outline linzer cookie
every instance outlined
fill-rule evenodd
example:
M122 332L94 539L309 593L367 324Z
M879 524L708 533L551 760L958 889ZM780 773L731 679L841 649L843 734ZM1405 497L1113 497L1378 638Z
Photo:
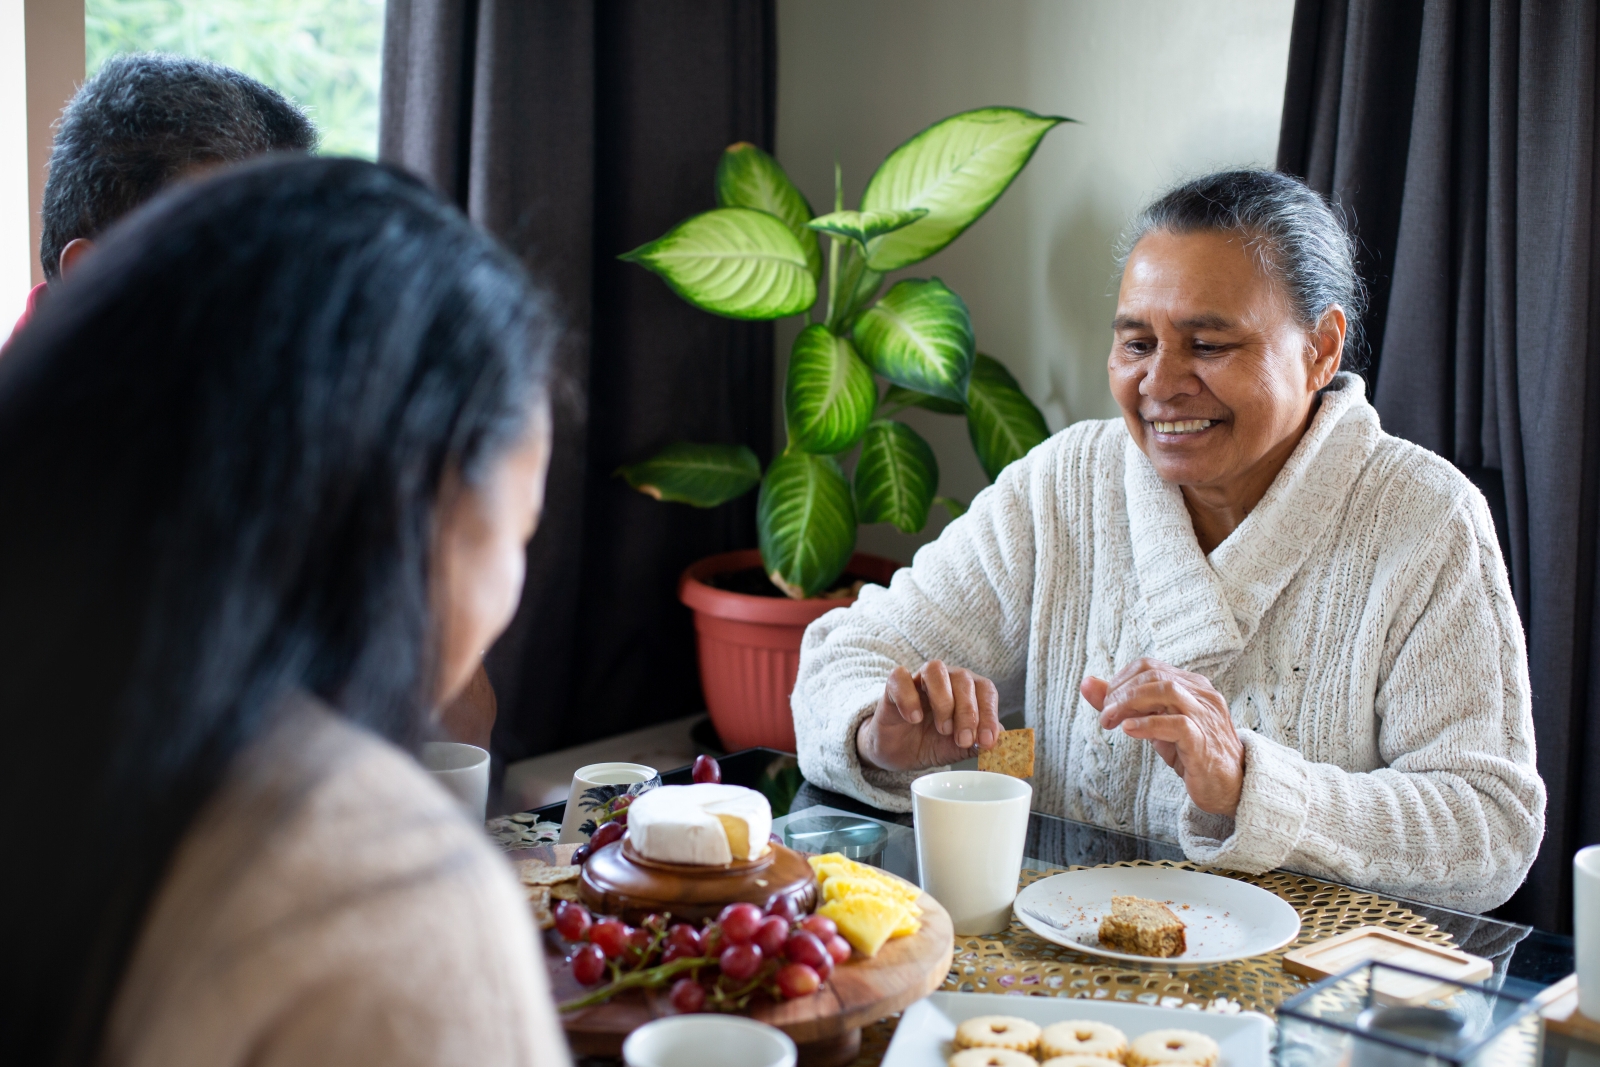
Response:
M1019 778L1031 778L1034 773L1035 738L1033 728L1002 731L993 749L979 752L978 758L978 770L995 772Z

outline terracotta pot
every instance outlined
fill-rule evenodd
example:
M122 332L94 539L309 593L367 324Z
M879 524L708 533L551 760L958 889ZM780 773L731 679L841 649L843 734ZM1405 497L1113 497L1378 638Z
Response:
M794 753L796 747L790 700L797 676L800 644L806 626L828 611L853 604L855 597L794 599L782 596L768 597L731 592L707 584L712 575L762 566L759 550L743 550L708 557L687 568L679 583L679 599L694 611L702 688L714 726L729 752L759 745ZM852 557L846 572L885 586L901 564L859 552Z

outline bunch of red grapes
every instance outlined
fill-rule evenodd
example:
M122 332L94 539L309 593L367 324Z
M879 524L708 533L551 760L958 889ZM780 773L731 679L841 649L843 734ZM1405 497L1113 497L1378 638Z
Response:
M764 910L751 903L732 903L702 927L652 914L638 927L631 927L616 918L602 917L597 922L583 905L563 901L555 913L556 928L562 937L578 946L572 957L573 977L586 987L600 984L610 972L614 980L625 973L680 960L704 959L705 967L676 980L670 992L674 1009L686 1013L706 1010L709 996L716 1006L762 988L782 1000L812 995L829 977L835 965L850 958L851 948L828 917L814 914L800 917L792 897L778 897Z

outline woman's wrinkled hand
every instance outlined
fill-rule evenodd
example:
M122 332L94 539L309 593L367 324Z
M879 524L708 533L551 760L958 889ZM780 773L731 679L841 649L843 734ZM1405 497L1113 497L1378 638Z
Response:
M893 669L873 716L863 720L856 734L857 751L864 762L885 770L913 770L952 763L993 747L1001 732L998 713L998 692L992 681L967 669L947 666L940 660L930 660L914 673L901 666Z
M1241 796L1244 773L1244 746L1236 732L1226 701L1206 677L1180 669L1146 656L1124 666L1110 681L1090 676L1080 684L1080 693L1100 713L1100 725L1107 730L1121 727L1125 735L1150 741L1168 765L1180 775L1191 799L1202 811L1229 817L1235 816Z

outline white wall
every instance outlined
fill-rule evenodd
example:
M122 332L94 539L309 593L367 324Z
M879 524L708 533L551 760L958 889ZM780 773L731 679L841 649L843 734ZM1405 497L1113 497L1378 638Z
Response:
M30 212L27 137L27 95L24 0L0 0L0 344L8 335L16 316L21 313L25 296L31 286Z
M903 274L941 277L965 298L973 315L980 349L1006 362L1056 431L1073 421L1115 415L1105 376L1115 289L1113 244L1126 219L1151 195L1179 178L1238 164L1271 165L1275 155L1293 0L779 0L778 158L818 211L831 209L833 160L842 164L846 207L854 207L873 169L889 151L923 127L951 113L986 105L1013 105L1078 119L1051 131L1021 177L989 213L947 250ZM941 492L968 500L987 483L959 419L916 412L906 418L930 439L941 462ZM885 525L862 528L859 548L905 560L945 522L937 508L924 535L909 538ZM778 405L780 446L782 365L796 328L785 322L779 331Z

